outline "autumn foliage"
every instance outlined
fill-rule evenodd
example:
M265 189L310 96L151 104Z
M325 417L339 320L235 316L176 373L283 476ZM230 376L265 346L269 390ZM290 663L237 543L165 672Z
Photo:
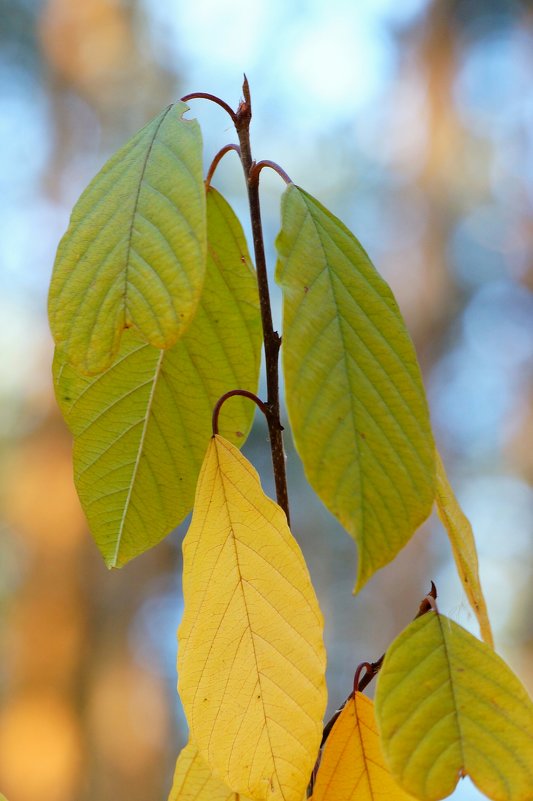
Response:
M211 183L219 154L204 184L200 126L183 116L189 107L181 101L165 110L110 159L81 196L58 250L48 305L56 347L54 378L59 405L74 437L74 471L78 492L95 540L108 567L119 567L154 546L192 511L192 522L183 544L184 615L178 631L178 687L190 729L190 742L178 757L170 801L276 801L382 799L436 801L449 795L465 774L493 801L531 801L533 784L533 705L516 677L494 651L472 530L454 495L434 443L425 393L414 348L393 294L354 235L338 219L270 162L254 164L249 147L250 99L247 83L236 113L216 97L235 123L249 197L256 270L252 263L240 221ZM357 591L401 550L435 505L450 538L459 575L480 627L482 642L439 613L433 592L423 611L388 648L378 675L375 707L355 684L334 724L323 734L326 699L323 619L304 558L290 529L279 411L278 352L281 348L288 424L310 485L358 545ZM282 197L276 278L283 293L282 342L272 327L259 207L259 173L272 165L288 183ZM240 451L252 424L255 403L268 419L278 503L264 495L257 473ZM268 398L257 398L263 341Z

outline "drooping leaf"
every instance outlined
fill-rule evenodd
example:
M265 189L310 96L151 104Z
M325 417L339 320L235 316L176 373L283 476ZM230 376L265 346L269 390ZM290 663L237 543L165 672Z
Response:
M261 329L256 280L249 259L244 234L232 210L217 191L208 190L208 261L206 282L196 317L184 337L169 350L161 351L142 341L134 329L125 332L118 356L111 367L97 377L83 376L67 363L58 349L55 362L56 395L65 418L74 435L74 464L76 484L92 533L109 567L118 567L158 542L187 515L192 507L196 482L211 430L211 412L218 398L228 390L241 387L256 392L259 372ZM234 397L223 405L219 428L231 441L242 444L247 436L255 407L250 401Z
M412 797L401 788L392 777L384 761L374 713L372 701L361 693L357 692L344 706L325 744L313 791L313 801L413 801Z
M300 188L290 184L282 198L282 227L277 240L279 259L276 276L283 289L283 361L287 407L296 446L309 481L323 502L355 539L359 547L357 589L361 588L377 569L391 561L431 511L435 492L435 454L424 390L414 349L390 288L377 273L358 241L338 219Z
M464 588L466 595L479 623L481 635L484 641L493 647L494 643L487 608L480 581L477 552L471 524L461 508L450 484L440 456L437 452L437 484L436 503L439 516L448 534L456 566Z
M493 801L530 801L533 784L533 705L521 683L506 664L490 647L444 616L430 611L409 625L388 649L378 680L376 695L376 714L386 759L392 773L403 787L422 801L435 801L446 797L453 791L460 776L469 775L475 785Z
M59 245L49 294L49 319L56 344L61 344L65 358L87 374L96 374L109 367L118 351L123 329L135 325L145 341L160 348L169 348L185 332L195 313L204 281L206 249L205 195L202 174L202 141L198 123L181 117L189 107L180 102L169 107L140 131L108 161L83 193L74 208L68 229Z
M183 749L178 757L174 774L173 785L167 801L248 801L245 797L240 796L232 791L218 779L214 777L205 762L200 756L194 743L189 742L187 746Z
M232 790L259 801L302 801L319 748L326 697L322 617L301 551L289 530L283 510L263 493L256 471L234 446L218 435L211 440L199 478L191 526L184 540L183 586L185 610L178 637L178 687L194 742L210 767Z

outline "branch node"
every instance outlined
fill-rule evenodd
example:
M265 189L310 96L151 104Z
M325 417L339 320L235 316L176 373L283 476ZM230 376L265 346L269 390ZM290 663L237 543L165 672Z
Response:
M258 184L260 172L264 167L268 167L277 173L284 181L288 185L293 183L288 174L284 171L282 167L275 162L270 160L262 160L256 163L253 163L250 169L248 179L250 185Z

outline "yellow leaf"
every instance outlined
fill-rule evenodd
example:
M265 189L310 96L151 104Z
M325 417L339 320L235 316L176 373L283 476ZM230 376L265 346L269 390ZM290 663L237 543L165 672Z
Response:
M323 621L303 556L288 527L283 510L263 493L256 471L232 444L218 435L211 440L199 478L192 522L183 545L184 560L183 583L185 610L179 633L178 666L178 687L194 741L210 768L235 792L250 796L256 801L301 801L319 750L326 699Z
M388 649L378 680L375 705L384 753L391 772L403 787L422 801L437 801L452 793L460 776L469 775L476 786L493 801L531 801L533 784L533 705L520 681L493 649L444 616L431 611L411 623Z
M494 647L493 638L486 605L480 582L476 547L471 525L461 508L449 483L441 457L437 452L437 484L436 501L438 514L448 534L456 566L469 602L477 618L480 628L481 635L485 642Z
M326 742L314 787L313 796L314 801L411 801L412 797L401 789L391 775L385 763L375 720L372 700L357 691L354 698L348 700L341 712Z
M213 776L209 768L200 756L194 743L189 742L178 757L174 774L173 784L168 801L247 801L247 799L233 792L219 780Z

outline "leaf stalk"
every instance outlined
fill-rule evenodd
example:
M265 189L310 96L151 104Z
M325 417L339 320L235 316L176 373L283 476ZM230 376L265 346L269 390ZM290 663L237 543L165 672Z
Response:
M211 181L215 171L219 163L225 154L233 150L237 153L240 159L241 154L239 146L235 144L228 144L222 148L214 157L210 166L207 173L205 181L206 189L210 188Z
M209 93L199 92L195 92L184 95L181 99L182 102L187 102L193 99L206 99L218 105L226 111L235 124L236 119L236 115L232 108L224 101L220 98Z
M219 433L218 428L218 419L221 408L225 401L232 397L237 396L245 397L253 401L260 409L268 420L269 414L269 410L266 404L262 401L253 393L247 390L241 389L235 389L227 392L219 398L213 410L212 419L212 426L213 436L215 436Z

